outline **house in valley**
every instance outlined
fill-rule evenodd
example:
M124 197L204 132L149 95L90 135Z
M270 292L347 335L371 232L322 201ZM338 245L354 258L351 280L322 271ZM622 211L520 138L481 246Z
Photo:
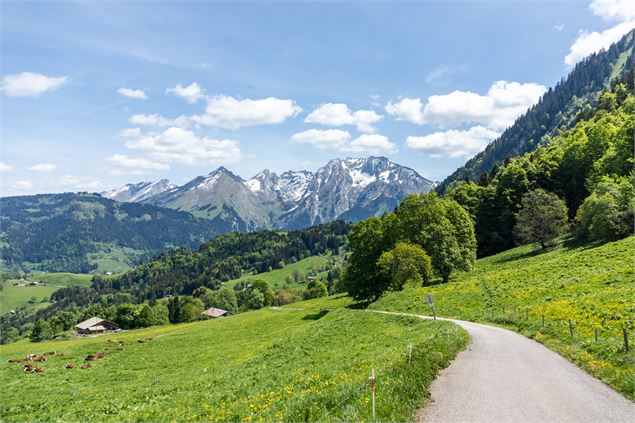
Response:
M225 317L228 315L228 311L225 310L212 307L202 312L202 314L203 318L207 319Z
M114 323L98 317L92 317L76 325L75 326L76 332L80 334L87 334L102 333L108 331L113 331L120 330L120 327Z

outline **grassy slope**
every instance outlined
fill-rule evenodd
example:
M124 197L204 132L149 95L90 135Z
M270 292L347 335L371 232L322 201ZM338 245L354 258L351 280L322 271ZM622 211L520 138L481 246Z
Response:
M89 287L91 286L91 282L93 275L89 274L78 274L62 272L58 273L48 273L30 274L27 279L53 285L68 287L76 286Z
M433 294L437 313L444 316L479 321L491 322L513 328L555 350L629 397L633 399L633 362L635 355L633 350L628 354L623 351L622 328L628 327L632 339L635 311L635 294L633 260L635 254L634 237L602 245L572 245L541 253L535 251L532 246L525 246L479 260L474 271L467 273L457 273L448 284L422 288L409 288L404 291L387 294L371 308L430 314L430 310L424 299L425 294ZM594 342L594 328L599 329L599 343ZM569 319L574 327L574 337L569 336ZM544 314L545 326L541 325Z
M93 338L35 344L23 341L0 347L0 378L3 388L0 393L0 421L116 421L127 420L150 421L178 421L201 420L237 421L370 420L370 394L368 378L371 368L375 368L377 379L377 414L382 421L410 421L423 402L434 374L448 363L467 342L467 334L449 323L425 321L411 318L375 314L343 307L349 300L341 296L291 305L287 309L250 312L223 319L125 332ZM22 364L8 364L7 359L53 350L66 354L64 358L53 357L43 364L46 373L28 374L21 371ZM64 369L66 363L82 364L84 356L115 345L107 342L109 337L128 341L125 351L112 350L108 356L88 369ZM405 351L411 341L414 349L412 366L408 366ZM334 309L323 315L314 310L327 306ZM136 343L137 338L155 337L149 343Z
M4 287L0 294L0 314L6 313L21 306L25 306L30 310L34 310L48 306L51 294L60 288L49 286L15 286L12 284L20 281L14 280L8 280L4 283ZM37 301L33 304L28 303L31 297L36 297ZM44 298L48 302L41 302Z
M291 275L295 269L300 270L305 276L312 267L323 268L330 256L325 257L321 256L312 256L287 265L280 269L272 270L271 272L267 272L254 275L252 274L244 274L241 278L228 281L223 284L228 287L232 287L242 280L249 280L261 279L267 282L274 291L286 284L285 280L287 276ZM306 283L294 283L289 285L292 288L306 288ZM318 277L325 280L326 276L326 272L318 273Z

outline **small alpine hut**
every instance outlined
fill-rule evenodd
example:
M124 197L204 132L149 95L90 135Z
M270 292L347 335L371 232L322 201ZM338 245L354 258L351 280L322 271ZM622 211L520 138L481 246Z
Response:
M98 317L92 317L74 326L78 334L85 334L102 333L108 331L113 331L121 329L117 324Z
M202 312L202 314L203 318L208 319L218 318L225 317L228 315L228 311L225 310L212 307Z

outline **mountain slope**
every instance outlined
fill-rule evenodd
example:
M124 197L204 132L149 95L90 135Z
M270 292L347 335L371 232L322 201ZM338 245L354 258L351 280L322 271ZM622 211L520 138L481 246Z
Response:
M120 188L105 192L102 192L101 195L106 198L121 202L142 202L147 199L168 190L178 187L166 179L162 179L155 182L140 182L136 184L127 184Z
M99 267L99 258L115 262L125 267L129 267L141 259L150 257L177 246L196 248L204 241L220 233L208 220L195 218L191 214L138 203L120 203L92 194L64 193L0 198L1 217L0 250L4 266L18 270L36 269L51 271L67 271L84 273L94 269L113 270L107 266Z
M273 228L284 229L295 229L339 219L355 221L391 210L408 194L426 192L433 188L434 183L424 178L412 169L401 166L384 157L334 159L314 173L307 171L288 171L279 175L266 169L246 181L222 167L205 176L200 176L180 187L173 187L153 196L147 196L135 201L190 212L196 216L212 219L214 227L220 228L224 231L250 231ZM110 192L127 192L125 187Z
M575 117L582 111L591 109L597 102L598 96L611 80L616 78L633 64L633 54L634 32L632 31L607 50L592 55L577 64L567 78L548 90L537 104L533 106L497 139L492 142L484 151L478 154L440 183L437 189L439 193L443 193L450 187L468 178L476 182L483 173L489 173L495 165L499 165L509 156L514 157L535 150L538 146L549 142L549 137L575 123Z

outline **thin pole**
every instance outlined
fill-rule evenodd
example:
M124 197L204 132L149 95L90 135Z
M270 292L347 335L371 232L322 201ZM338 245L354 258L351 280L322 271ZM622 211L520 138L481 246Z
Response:
M408 364L411 365L412 351L412 344L409 344L408 355Z
M372 417L374 421L375 419L375 382L374 367L371 372L371 380L372 400Z

